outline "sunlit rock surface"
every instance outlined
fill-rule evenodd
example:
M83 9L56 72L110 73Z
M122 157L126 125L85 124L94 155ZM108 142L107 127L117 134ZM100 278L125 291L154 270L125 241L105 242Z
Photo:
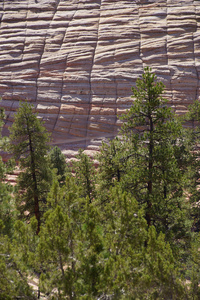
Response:
M14 113L19 105L19 100L28 100L34 105L40 117L44 119L48 130L52 132L53 143L59 145L68 158L73 157L79 147L86 149L89 154L96 150L103 139L115 136L120 128L120 122L117 116L131 105L132 100L131 96L131 86L135 86L136 80L143 72L145 66L151 66L153 70L166 86L165 96L170 100L170 104L180 113L184 112L189 104L199 97L200 84L199 80L200 64L200 1L185 0L68 0L0 0L0 93L2 100L1 105L5 108L7 117L3 133L8 135L8 129L12 122Z

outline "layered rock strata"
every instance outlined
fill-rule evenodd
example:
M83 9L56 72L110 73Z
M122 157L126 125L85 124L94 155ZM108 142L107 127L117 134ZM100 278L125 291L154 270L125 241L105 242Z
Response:
M96 150L103 138L111 138L116 135L120 126L120 122L117 116L131 105L131 86L135 86L136 80L143 72L145 66L151 66L160 80L166 85L165 95L178 113L185 111L190 103L199 98L200 88L199 76L200 72L200 1L186 0L14 0L0 0L0 95L2 99L1 105L5 108L7 116L3 134L8 134L8 129L12 122L14 113L19 105L19 100L28 100L33 104L40 117L44 119L47 129L52 132L53 143L59 145L67 156L74 155L74 151L81 147L89 151Z

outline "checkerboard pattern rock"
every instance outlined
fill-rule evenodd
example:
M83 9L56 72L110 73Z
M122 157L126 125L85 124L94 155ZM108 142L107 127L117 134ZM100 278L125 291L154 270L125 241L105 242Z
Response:
M189 104L200 97L200 1L187 0L17 0L1 0L0 5L0 95L2 99L1 105L5 108L7 117L3 133L8 135L8 129L12 122L14 113L19 105L19 100L26 100L31 101L39 115L44 120L48 130L52 132L53 143L59 145L67 157L73 157L80 146L91 153L97 149L102 139L115 136L120 128L120 122L117 116L124 112L131 104L131 86L135 86L136 80L142 73L145 66L151 66L153 70L166 86L165 95L178 113L183 113Z

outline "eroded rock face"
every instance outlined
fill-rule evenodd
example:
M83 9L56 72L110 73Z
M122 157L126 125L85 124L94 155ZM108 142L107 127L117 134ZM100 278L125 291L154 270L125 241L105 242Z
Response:
M200 1L185 0L19 0L1 0L0 5L0 94L2 98L1 104L6 110L7 118L3 134L8 134L8 129L12 122L13 114L19 106L19 100L27 100L32 102L41 117L45 120L47 128L52 132L53 143L59 145L66 155L73 156L75 151L80 147L89 151L96 150L102 139L115 136L120 126L117 115L129 107L132 101L131 94L131 86L135 86L136 79L143 73L144 66L151 66L160 80L166 85L166 96L177 112L185 111L188 105L199 98L200 50Z

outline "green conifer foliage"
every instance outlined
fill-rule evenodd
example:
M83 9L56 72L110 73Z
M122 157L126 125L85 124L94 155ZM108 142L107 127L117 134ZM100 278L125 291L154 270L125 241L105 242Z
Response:
M64 155L59 147L55 146L50 152L49 157L50 155L50 160L53 167L54 168L57 170L56 174L58 177L58 181L59 179L60 184L64 182L65 180L67 168L65 160L65 156Z
M200 280L200 233L198 232L195 237L193 241L191 249L190 256L188 260L187 269L187 278L189 278L188 287L190 293L191 299L196 300L198 300L200 297L200 284L199 286Z
M163 299L197 300L200 296L200 250L200 237L195 231L199 231L199 153L198 149L199 135L200 105L197 101L189 109L189 113L182 118L176 116L166 100L161 97L165 86L157 80L150 68L146 68L141 79L137 80L136 88L132 88L134 101L132 106L122 118L124 122L120 137L113 139L109 144L103 143L98 156L99 165L95 171L93 161L80 150L76 161L72 165L72 174L66 174L66 163L60 149L56 147L47 155L49 136L29 103L21 103L11 130L11 148L19 164L21 170L17 186L17 204L23 215L23 220L11 221L13 209L10 193L3 181L7 168L0 160L0 200L3 208L0 213L0 227L2 234L0 238L0 299L21 299L34 300L36 296L28 284L27 277L37 277L39 281L37 299L44 297L49 300L80 299L94 300ZM192 120L192 125L189 130L182 124ZM49 160L57 172L50 173ZM30 214L26 220L25 213ZM0 148L2 139L0 135Z
M185 140L181 122L172 110L167 104L167 100L162 98L164 87L163 82L156 82L156 76L152 73L150 67L145 69L142 79L137 79L136 88L132 88L134 101L132 107L121 117L124 121L122 128L122 133L129 143L130 151L132 150L130 157L133 167L129 174L129 178L126 189L129 188L139 203L145 205L146 217L148 226L154 225L159 232L161 231L165 233L169 240L173 241L176 235L176 242L181 236L187 239L189 236L190 226L188 218L188 208L184 193L184 185L187 172L187 168L190 160L190 150L187 146Z
M99 170L98 174L100 187L100 190L104 190L108 189L116 184L116 182L119 182L123 180L127 172L128 151L127 146L125 142L120 140L117 136L116 138L110 141L109 144L103 142L98 155L97 153L97 159L99 162L98 170Z
M33 111L33 106L28 102L23 103L21 102L18 110L14 117L14 122L10 130L11 132L10 138L11 142L11 151L19 163L20 173L18 177L17 192L16 197L19 210L24 214L25 211L30 217L34 214L38 222L37 232L38 234L40 230L41 218L43 210L43 203L45 200L46 194L49 189L49 182L51 178L51 173L47 159L47 151L49 148L49 142L50 140L49 135L46 130L41 121Z
M195 101L194 103L188 107L188 111L184 118L183 122L186 122L187 127L186 128L186 132L185 136L191 149L191 156L189 172L186 182L186 187L190 201L191 209L191 215L193 219L193 231L200 231L200 201L199 203L200 195L199 183L200 181L200 172L199 174L200 166L200 150L199 146L200 136L200 105L199 101Z
M99 290L99 286L101 283L102 275L104 268L104 262L102 252L103 254L104 246L101 222L99 209L94 201L91 203L88 197L82 202L83 212L83 217L78 237L79 240L77 252L77 260L79 261L78 276L77 292L82 298L80 299L94 299L100 294Z
M184 287L180 273L176 265L175 259L171 248L169 244L165 241L165 237L163 233L157 234L156 230L154 226L150 226L148 229L147 242L147 247L143 248L143 268L139 282L138 280L137 293L138 299L187 299L187 291Z
M3 236L2 232L4 232L3 227L3 223L0 219L0 254L1 252L0 259L0 299L5 300L19 299L32 300L36 300L36 296L34 295L33 291L28 284L27 279L27 273L25 273L25 268L21 264L17 256L19 255L18 251L18 247L16 249L9 239L5 234ZM21 255L24 255L24 252L20 252ZM21 247L21 243L16 245Z
M50 294L52 297L57 295L61 299L69 298L70 299L93 299L97 296L104 263L102 257L103 245L100 220L98 206L87 197L86 198L80 197L80 190L76 183L76 178L67 178L65 184L60 187L58 182L54 181L48 197L49 209L45 214L45 222L41 225L40 240L36 253L37 253L38 261L42 264L45 271L41 275L41 291Z
M45 214L45 221L41 228L40 237L40 241L37 249L38 261L42 264L45 271L41 275L41 289L44 293L48 293L53 297L59 297L59 299L63 299L67 296L71 299L76 299L77 266L77 254L76 256L78 239L77 237L79 229L81 225L80 220L82 217L82 208L77 186L73 177L67 177L65 183L61 187L55 178L47 199L49 208Z
M3 182L0 182L0 208L1 206L0 213L0 220L2 220L4 225L2 228L2 234L7 234L5 235L11 236L12 234L14 221L15 215L15 207L13 198L11 196L12 188L10 185Z
M92 200L95 195L95 180L96 174L94 164L87 154L85 154L81 148L79 151L79 153L77 156L77 161L74 161L72 167L75 174L76 182L79 187L80 191L80 195L83 197L88 197L89 201L92 202Z
M2 232L0 233L4 234L11 235L14 218L14 204L13 200L11 196L12 188L10 184L6 182L6 174L13 168L10 168L8 162L7 164L3 162L1 155L0 157L0 208L1 206L0 213L0 219L3 223L3 227L1 228ZM1 130L5 116L4 110L0 108L0 151L5 150L6 147L8 142L6 138L3 138L1 134Z
M26 277L24 277L17 265L9 238L13 235L13 228L15 217L14 211L15 207L11 195L12 190L11 186L7 183L5 183L6 175L9 171L9 165L3 162L1 155L0 157L0 299L10 300L20 298L33 300L35 298L32 293L32 292L27 283ZM7 145L7 139L1 136L1 128L5 117L4 110L0 108L0 150L5 150L5 146Z
M103 228L104 254L104 270L102 273L102 281L100 287L101 293L108 296L112 299L125 299L127 297L136 295L137 286L143 267L142 260L143 262L143 254L142 252L146 238L147 238L146 223L143 210L139 209L138 204L132 195L122 190L119 184L118 184L110 190L109 201L105 202L101 210L101 221Z

